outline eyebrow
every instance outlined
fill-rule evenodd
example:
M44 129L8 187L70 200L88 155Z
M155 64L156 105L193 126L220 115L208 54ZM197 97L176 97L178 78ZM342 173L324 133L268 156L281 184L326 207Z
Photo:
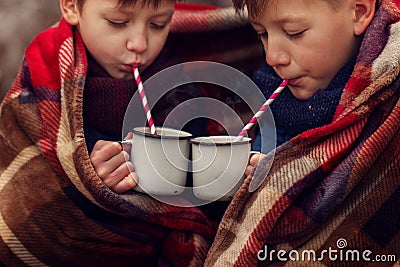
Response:
M162 17L167 16L172 18L172 17L174 13L174 11L166 11L164 12L157 13L152 17Z
M281 18L277 20L277 23L281 24L292 23L297 23L302 22L307 20L305 18L289 15L288 16ZM262 23L261 23L256 20L249 20L250 23L256 25L263 26Z
M282 24L287 23L296 23L301 22L307 20L305 19L300 17L292 16L286 16L288 17L284 17L278 20L278 22Z
M109 7L104 11L107 12L117 14L122 14L127 16L131 16L131 11L130 13L129 8L123 7ZM156 13L151 17L163 17L165 16L172 17L174 13L174 11L166 10L158 13Z

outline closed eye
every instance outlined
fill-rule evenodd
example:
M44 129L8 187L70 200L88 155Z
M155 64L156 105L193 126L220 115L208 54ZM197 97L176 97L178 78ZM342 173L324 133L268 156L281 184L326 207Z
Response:
M291 33L285 31L285 33L289 38L293 39L298 38L302 36L305 31L306 33L306 30L302 30L302 31Z
M166 24L151 23L151 25L150 23L151 27L157 30L161 30L165 28L166 26Z
M107 21L110 25L111 26L115 28L122 28L127 26L128 22L129 21L115 21L108 19L107 20Z

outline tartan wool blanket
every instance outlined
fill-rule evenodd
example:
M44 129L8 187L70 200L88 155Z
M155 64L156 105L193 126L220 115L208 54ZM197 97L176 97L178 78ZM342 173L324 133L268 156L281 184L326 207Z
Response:
M400 0L383 0L363 39L354 70L346 85L332 123L328 125L304 132L276 149L274 158L268 155L262 158L258 165L259 170L268 169L260 172L265 179L259 188L251 194L248 189L250 180L261 177L248 177L224 215L206 261L206 266L252 266L256 265L323 266L394 266L400 259L400 54ZM267 167L273 159L271 170Z
M25 57L17 77L0 106L0 239L0 266L74 266L202 266L216 232L217 223L212 221L198 207L184 208L164 204L144 194L117 195L102 183L91 165L85 142L82 113L83 93L88 64L84 45L79 35L62 19L58 24L38 35L26 49ZM242 43L229 42L234 46L220 44L219 48L224 47L224 58L218 58L219 50L209 53L202 47L196 55L192 47L183 48L177 44L187 35L179 29L190 24L201 25L194 30L206 40L217 42L206 35L237 38L229 32L222 32L227 24L236 29L245 26L245 33L250 29L239 16L232 20L233 9L220 10L198 13L190 17L190 11L181 11L173 21L172 30L174 36L168 42L172 52L178 58L175 62L200 59L219 60L228 59L230 63L245 61L254 56L258 59L260 54L249 54L250 51L260 51L261 46L255 46L256 36L247 46ZM229 53L229 46L237 57L236 61ZM194 39L193 43L202 39Z
M0 148L2 152L0 162L0 261L9 266L27 265L74 266L120 266L133 263L139 266L158 264L160 253L168 261L178 266L197 265L204 259L206 251L215 231L200 210L193 208L184 209L162 204L150 197L133 195L127 200L112 192L98 178L90 162L83 135L82 108L82 95L87 65L84 46L82 42L65 21L61 21L59 26L46 31L34 41L26 50L26 59L12 88L7 95L1 107ZM101 222L97 221L90 213L100 209ZM78 208L89 200L93 207L84 209ZM44 44L54 44L54 49L43 49ZM120 216L111 216L111 212Z

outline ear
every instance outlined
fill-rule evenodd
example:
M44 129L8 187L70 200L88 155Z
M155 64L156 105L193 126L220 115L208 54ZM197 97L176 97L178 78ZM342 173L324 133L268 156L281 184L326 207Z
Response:
M372 20L374 16L375 12L375 8L376 0L355 0L354 19L354 34L358 36L364 33L364 32Z
M77 4L77 0L60 0L60 8L63 18L70 24L74 26L78 25L79 19L79 12Z

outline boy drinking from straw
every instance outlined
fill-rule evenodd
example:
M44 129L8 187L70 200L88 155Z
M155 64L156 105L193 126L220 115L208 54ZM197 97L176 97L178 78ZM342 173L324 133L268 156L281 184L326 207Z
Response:
M168 35L175 4L175 0L151 1L115 1L61 1L64 19L70 24L77 26L86 48L90 54L94 63L108 74L105 80L111 85L108 89L112 89L117 94L122 91L130 91L129 86L136 88L134 84L129 83L113 82L113 79L119 79L132 80L134 67L142 71L148 68L161 51ZM96 171L105 184L116 192L123 192L136 186L137 175L131 162L126 160L130 157L118 143L107 141L96 142L90 155L90 159ZM97 93L98 87L87 91L84 101L88 104L84 111L84 120L86 132L86 137L91 139L88 143L92 143L98 139L102 139L100 135L111 131L105 127L113 128L121 126L121 123L114 123L123 118L119 112L120 103L105 102L111 107L103 107L108 114L96 107L98 103ZM122 127L111 132L117 133ZM118 97L113 99L118 101Z
M256 72L254 79L257 84L266 95L272 93L274 86L281 79L288 79L288 89L283 92L271 107L275 120L278 146L304 131L331 123L344 87L352 72L363 34L373 17L375 8L375 1L369 1L367 10L363 5L354 4L349 1L315 1L311 7L306 8L308 1L298 1L296 6L291 3L285 6L286 1L259 1L250 6L251 10L249 18L264 47L266 56L266 62L262 68ZM261 150L261 135L259 134L255 142L257 146L253 149ZM245 1L235 1L236 7L242 7ZM266 5L264 10L256 10L255 5ZM277 7L277 12L272 6Z
M136 183L133 167L126 164L127 155L117 143L112 141L121 139L122 120L127 106L136 89L132 69L137 68L145 74L151 69L166 40L174 11L175 0L60 0L62 18L58 24L38 35L26 49L25 57L17 77L0 107L0 233L0 266L36 266L178 266L201 265L216 229L198 208L183 208L167 205L143 194L119 195L114 192L121 192L133 187Z
M340 259L340 263L322 253L332 249L346 253L347 249L361 253L369 250L373 256L361 259L361 265L374 260L375 254L392 255L390 265L400 258L399 249L400 238L398 209L400 201L400 49L400 1L393 0L233 0L235 7L240 11L247 7L249 19L264 45L266 65L255 74L255 81L268 97L284 78L288 81L287 89L283 90L271 107L275 120L278 144L276 150L259 160L259 154L252 157L246 172L249 176L224 215L225 224L221 224L206 261L206 266L256 266L258 260L263 264L284 264L288 261L305 261L294 265L314 265L310 260L325 266L351 264L351 259ZM294 258L306 251L315 251L315 259ZM260 185L256 188L250 188L253 183Z

